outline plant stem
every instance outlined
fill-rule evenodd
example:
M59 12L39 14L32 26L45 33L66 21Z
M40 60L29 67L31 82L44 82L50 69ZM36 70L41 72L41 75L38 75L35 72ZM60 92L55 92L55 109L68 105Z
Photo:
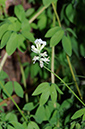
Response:
M52 54L51 67L51 71L54 72L54 49L56 48L52 47ZM55 78L53 73L51 73L51 82L54 83L55 83Z
M26 90L26 82L24 70L21 62L20 57L18 54L17 52L17 54L18 60L20 64L20 66L22 77L25 90ZM26 102L28 102L28 94L26 92L25 97Z
M4 64L8 56L8 54L6 52L0 64L0 71L1 71Z
M66 56L69 66L71 73L73 77L73 79L75 83L75 85L77 89L79 95L82 101L83 99L81 93L76 80L73 70L71 64L70 60L68 55L66 53ZM61 28L61 23L57 12L55 6L53 2L52 5L52 6L54 10L58 23Z
M45 69L52 73L65 85L74 95L83 105L84 107L85 105L83 102L74 92L62 79L56 74L46 67L44 66Z
M67 58L68 63L73 77L75 84L76 87L78 92L81 99L83 100L82 95L81 97L81 93L77 84L77 82L74 74L70 60L68 56L66 56Z
M54 72L54 61L55 51L55 47L52 47L52 54L51 67L51 71ZM55 83L55 78L54 74L51 73L51 82L54 83ZM53 20L53 26L55 26L55 15L54 13Z
M25 120L27 122L28 122L27 118L26 118L19 107L14 100L10 95L8 91L7 91L5 87L1 82L0 80L0 84L7 94L15 105L18 110Z
M29 23L32 23L42 12L46 9L45 5L41 10L32 17L29 21Z

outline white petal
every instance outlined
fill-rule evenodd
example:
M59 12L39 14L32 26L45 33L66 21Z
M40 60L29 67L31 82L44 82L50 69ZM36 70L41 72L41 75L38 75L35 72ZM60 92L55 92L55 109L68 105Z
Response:
M40 67L42 68L44 65L43 61L40 61Z
M43 61L48 64L49 60L50 62L49 58L50 57L46 58L42 58L39 60Z
M48 56L46 50L45 52L40 54L40 55L44 57L47 56Z
M39 56L33 56L35 57L31 60L33 60L33 65L38 59L39 61Z
M33 42L35 42L35 44L39 44L46 45L46 41L42 41L42 39L37 39Z
M31 47L31 50L35 53L41 53L39 52L41 51L36 48L35 47L33 44Z

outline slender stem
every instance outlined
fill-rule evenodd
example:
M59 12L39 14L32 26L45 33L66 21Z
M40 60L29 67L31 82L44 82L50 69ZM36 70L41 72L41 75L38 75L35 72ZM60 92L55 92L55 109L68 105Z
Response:
M73 70L71 64L70 60L68 55L66 53L66 56L69 66L71 73L73 77L73 79L75 83L75 85L77 89L79 95L82 100L83 100L81 93L76 80ZM61 23L57 12L55 6L53 2L52 5L52 6L54 10L56 17L58 21L59 26L61 27Z
M26 82L24 70L21 62L20 57L17 52L17 55L20 66L22 77L25 90L26 90ZM25 97L27 103L28 101L28 94L26 92Z
M10 95L9 93L1 82L0 80L0 84L7 94L15 105L18 110L25 120L27 122L28 122L27 118L26 118L19 107L14 100Z
M54 10L56 17L58 21L59 26L61 27L61 23L57 12L55 6L53 2L52 5L52 6Z
M46 9L45 5L41 10L32 17L29 21L29 23L32 23L42 12Z
M1 71L4 64L8 56L8 54L6 52L0 64L0 71Z
M74 92L62 79L56 74L46 67L44 66L45 69L52 73L65 85L74 95L83 105L84 107L85 105L83 102Z
M51 67L51 71L54 72L54 49L56 48L52 47L52 56ZM51 82L54 83L55 83L55 78L53 73L51 73Z
M68 56L66 56L68 61L69 66L73 77L75 84L76 87L78 92L81 99L83 100L82 95L81 97L81 93L78 86L74 73L72 67L70 60Z
M55 47L52 47L52 54L51 67L51 71L54 72L54 61L55 51ZM55 78L54 74L51 73L51 82L54 83L55 83ZM54 13L53 20L53 26L55 26L55 15Z

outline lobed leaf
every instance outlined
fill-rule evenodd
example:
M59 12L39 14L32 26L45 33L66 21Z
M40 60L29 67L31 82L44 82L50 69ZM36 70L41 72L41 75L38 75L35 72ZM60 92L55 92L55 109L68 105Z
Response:
M39 85L38 86L35 90L32 95L34 95L32 96L38 95L44 92L47 92L49 89L49 83L47 82L43 82L45 83L42 83Z

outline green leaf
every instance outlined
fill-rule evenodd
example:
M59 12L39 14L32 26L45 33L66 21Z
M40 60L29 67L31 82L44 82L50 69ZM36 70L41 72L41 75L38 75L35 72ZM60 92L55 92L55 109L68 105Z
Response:
M71 125L70 129L74 129L74 127L76 123L74 120L71 124Z
M83 57L85 57L85 49L84 44L80 44L80 52Z
M27 45L24 41L26 40L24 36L22 34L18 34L18 49L22 52L23 52L27 49Z
M54 84L56 88L56 89L60 94L64 94L63 93L59 87L55 84Z
M32 102L25 104L23 108L23 110L27 111L31 111L35 108Z
M6 83L5 86L6 89L11 96L13 92L13 86L11 81L10 81ZM3 90L3 94L4 98L5 98L9 97L6 92L7 91ZM10 89L10 90L9 91L9 89Z
M28 17L34 13L35 9L33 8L29 8L26 12L25 14L27 18Z
M16 32L20 30L21 26L21 24L18 20L16 21L15 21L9 25L8 30L15 31L16 31Z
M1 4L4 8L6 6L5 2L7 1L5 0L0 0L0 6Z
M16 129L14 127L8 124L7 127L7 129Z
M37 109L35 116L35 120L40 124L41 124L45 117L45 111L44 106L39 106Z
M44 129L52 129L52 127L50 126L48 126Z
M24 93L22 88L20 84L16 82L14 82L14 88L15 92L19 97L23 98Z
M53 2L57 2L57 0L43 0L43 4L46 6L48 6Z
M16 121L12 121L10 122L14 127L16 129L23 129L23 125Z
M49 29L45 35L45 37L51 37L59 30L61 30L61 27L57 26L58 27L54 27L50 29Z
M42 29L46 28L47 18L45 14L44 14L40 16L38 22L38 26L40 30L44 30ZM43 21L43 22L42 23L42 21Z
M72 115L71 119L76 119L80 117L84 114L85 114L85 108L84 108L82 109L81 109L75 112L73 116Z
M79 47L78 49L78 44L77 40L73 37L71 37L71 40L72 48L77 57L79 58L79 49L78 51Z
M56 46L60 41L62 38L64 34L64 31L61 29L57 31L52 37L50 41L50 47Z
M22 30L22 35L30 41L33 42L35 41L35 39L32 33L28 31L24 30L23 32Z
M0 129L2 129L1 125L0 124Z
M7 43L10 37L11 33L11 31L7 31L3 36L1 42L0 48L2 49Z
M8 122L13 121L18 121L17 118L17 117L14 113L10 112L5 116L5 121L10 121Z
M43 82L45 83L42 83L39 85L38 86L33 93L32 96L38 95L49 90L49 83L47 82Z
M0 27L0 40L2 38L3 34L7 31L8 27L8 24L6 23L1 26Z
M22 23L21 27L22 31L30 31L31 29L30 25L27 19L25 19Z
M66 9L66 15L69 20L69 21L73 23L74 21L75 11L72 5L73 4L69 4Z
M16 17L15 17L9 17L6 19L10 22L8 23L12 23L18 20L17 19Z
M16 7L15 5L14 12L18 19L22 22L25 18L25 13L24 9L22 5L17 5Z
M44 105L47 101L49 97L50 93L50 86L48 90L48 91L43 92L41 96L40 97L40 105Z
M70 56L72 55L72 47L70 39L64 35L62 40L62 44L64 49L66 53Z
M84 113L83 118L82 120L85 121L85 115Z
M40 68L38 63L36 63L34 64L36 65L32 64L30 70L31 74L31 78L34 78L39 72Z
M66 30L73 34L74 37L77 38L77 36L75 32L70 28L67 28Z
M45 114L46 120L49 120L50 117L52 112L51 111L48 105L46 105L45 110Z
M72 99L68 99L64 100L59 109L60 113L62 111L66 111L64 110L69 109L72 104L73 100L72 102Z
M10 38L7 43L6 48L6 52L7 50L8 55L12 55L13 53L16 49L18 45L18 34L14 32L13 32L10 37Z
M31 121L30 123L29 121L28 128L28 129L32 129L30 128L35 129L40 129L38 125L33 121Z
M78 124L77 122L76 127L75 129L81 129L81 127L79 123Z
M53 103L55 103L57 99L57 92L53 83L50 88L51 100L52 98Z
M0 80L7 78L8 78L8 77L7 73L2 70L0 72Z
M56 110L55 110L49 122L50 122L50 124L54 125L55 124L56 125L57 124L57 120L58 114L57 116L58 111Z

